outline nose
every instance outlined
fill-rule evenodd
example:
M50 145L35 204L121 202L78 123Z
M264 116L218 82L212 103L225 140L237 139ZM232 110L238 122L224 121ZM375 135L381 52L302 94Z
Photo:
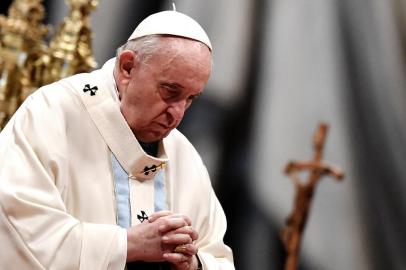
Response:
M182 101L175 102L170 105L167 110L168 115L169 117L168 121L169 126L175 126L179 124L183 117L186 110L186 101L182 100Z

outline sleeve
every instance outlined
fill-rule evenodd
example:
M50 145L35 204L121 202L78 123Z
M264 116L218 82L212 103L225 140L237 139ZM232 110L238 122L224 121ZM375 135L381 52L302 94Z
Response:
M0 135L0 241L2 248L0 255L0 269L124 269L126 257L126 230L114 225L88 223L79 221L67 213L61 194L69 177L69 173L64 164L66 158L60 150L64 148L63 138L65 130L63 126L63 119L57 117L58 113L49 109L49 102L40 98L39 107L39 113L35 113L24 105L13 118Z
M225 214L220 203L214 192L210 184L207 190L208 190L208 207L200 207L198 210L204 212L203 209L207 211L203 216L203 220L199 224L199 237L197 245L199 249L198 256L204 270L231 270L235 269L233 262L233 256L232 251L223 241L224 236L227 228L227 224ZM205 181L210 183L209 177L206 168L203 166Z

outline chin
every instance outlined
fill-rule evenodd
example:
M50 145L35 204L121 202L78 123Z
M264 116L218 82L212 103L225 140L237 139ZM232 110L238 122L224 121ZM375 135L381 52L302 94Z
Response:
M160 132L149 132L142 134L137 135L136 133L135 135L137 139L137 140L141 141L145 143L150 143L162 140L163 139L169 135L170 131L170 130L164 133Z

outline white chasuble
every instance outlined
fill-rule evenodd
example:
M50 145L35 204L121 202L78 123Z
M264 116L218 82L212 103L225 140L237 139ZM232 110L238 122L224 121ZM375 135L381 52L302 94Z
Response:
M160 144L157 157L151 157L144 152L131 131L121 113L114 86L113 72L114 60L106 63L102 69L86 74L79 74L41 88L27 99L0 134L0 269L125 269L127 248L126 229L117 226L117 205L111 155L115 156L122 168L128 174L132 225L138 224L137 214L141 211L149 214L154 212L154 178L164 164L164 186L166 194L165 206L171 211L189 216L193 227L200 233L196 244L199 249L198 254L204 269L234 269L231 250L222 242L226 227L225 216L212 188L206 169L195 149L179 131L173 130Z

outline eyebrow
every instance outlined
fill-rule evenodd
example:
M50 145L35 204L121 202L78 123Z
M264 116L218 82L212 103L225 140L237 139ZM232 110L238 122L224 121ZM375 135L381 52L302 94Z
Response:
M182 89L185 88L181 85L177 83L164 83L162 84L168 86L172 88Z

